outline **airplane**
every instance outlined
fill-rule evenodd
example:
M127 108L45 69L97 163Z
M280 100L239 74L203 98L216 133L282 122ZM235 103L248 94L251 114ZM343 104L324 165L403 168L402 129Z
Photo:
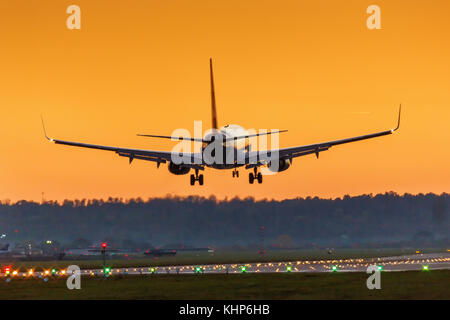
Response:
M162 256L173 256L177 254L177 252L182 251L194 251L199 252L201 251L214 252L214 249L208 248L174 248L176 249L168 248L157 248L153 249L149 249L144 251L144 255L149 256L159 257Z
M157 257L166 256L172 256L176 255L177 251L176 249L155 249L153 250L148 250L144 251L144 255L149 256Z
M2 247L0 247L0 255L9 255L11 251L10 252L9 247L11 245L7 244L6 244Z
M169 136L148 134L138 134L138 136L147 137L169 139L173 141L187 140L192 142L201 143L201 152L181 152L135 149L100 145L69 141L51 138L47 135L43 119L41 116L45 138L56 144L101 150L112 151L120 156L128 158L130 165L134 159L156 162L157 168L163 163L168 163L168 171L175 175L187 175L192 169L196 173L190 175L190 184L194 185L197 180L200 186L204 184L204 177L198 171L204 171L206 167L222 170L227 169L233 169L232 176L238 178L239 174L238 168L253 169L248 175L250 185L256 180L261 185L263 178L259 168L265 165L271 172L281 172L287 170L292 164L293 158L314 154L319 158L319 153L327 150L334 146L378 137L393 134L400 127L401 104L399 109L397 125L394 129L343 139L306 145L262 151L252 151L249 140L263 135L278 134L288 130L273 130L269 132L250 134L241 126L235 124L231 124L218 128L212 59L209 60L210 72L211 102L212 130L206 134L203 139L199 138ZM209 158L207 152L208 149L210 153Z

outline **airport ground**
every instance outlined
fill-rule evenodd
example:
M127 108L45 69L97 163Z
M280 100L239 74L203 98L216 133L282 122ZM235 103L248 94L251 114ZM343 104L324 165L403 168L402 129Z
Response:
M217 252L213 255L205 253L184 253L174 256L143 259L139 257L130 260L118 259L106 260L106 264L111 267L111 274L105 278L101 260L59 261L24 261L12 263L10 277L3 274L0 283L0 299L450 299L450 265L448 249L426 249L417 254L417 249L383 249L359 250L341 249L329 254L323 250L268 251L264 256L253 252ZM68 264L78 264L82 270L81 290L68 290L66 284L67 275L62 272ZM366 284L368 274L364 272L369 264L376 264L383 267L381 274L381 290L368 290ZM241 268L244 264L249 268L243 274ZM55 268L55 274L49 273L49 268ZM199 267L194 266L202 266L203 271L195 272ZM227 264L226 273L223 264Z
M290 273L246 274L229 275L221 274L174 275L160 274L156 275L116 276L105 278L82 278L80 290L68 290L66 286L66 278L54 277L45 282L38 278L30 279L14 279L10 282L0 281L0 299L195 299L217 299L221 300L232 299L446 299L450 299L450 270L435 270L429 271L383 272L381 276L381 290L368 290L366 286L367 274L359 272L339 273Z
M344 248L333 250L331 255L327 249L283 250L268 250L264 255L258 254L257 250L249 251L229 251L225 250L212 253L204 252L186 252L180 251L174 256L150 257L146 257L142 254L130 255L126 258L107 257L106 264L112 268L135 267L151 267L185 265L224 264L281 261L318 260L360 258L371 258L395 256L411 255L417 252L425 253L447 252L447 248L411 248L407 249L393 248L367 249L348 249ZM44 261L8 261L6 260L0 261L0 265L10 265L12 269L18 269L26 271L31 268L37 271L54 268L58 269L65 268L70 265L77 265L82 269L94 269L103 267L103 263L100 256L96 259L80 259Z

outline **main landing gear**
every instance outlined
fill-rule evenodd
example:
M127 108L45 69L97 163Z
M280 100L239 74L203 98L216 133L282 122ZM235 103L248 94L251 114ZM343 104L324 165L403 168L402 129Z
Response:
M257 167L254 167L254 173L249 173L249 183L252 184L256 178L258 182L260 185L262 182L262 177L263 179L261 172L256 172L258 171Z
M239 176L239 170L238 172L235 168L232 173L232 177L234 178L234 177L238 178Z
M203 185L204 181L203 173L199 175L198 172L200 170L196 169L195 170L195 175L193 174L190 175L190 185L194 185L196 180L197 181L199 182L199 185Z

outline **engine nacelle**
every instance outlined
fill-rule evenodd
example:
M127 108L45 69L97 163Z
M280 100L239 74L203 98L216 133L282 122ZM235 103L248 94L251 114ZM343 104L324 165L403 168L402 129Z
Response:
M271 160L268 165L268 169L273 172L279 172L287 170L291 165L291 160L289 159L280 159L279 158L278 163L273 163ZM278 168L277 166L276 164L278 164Z
M190 169L191 168L182 165L178 165L171 162L169 162L168 168L169 172L175 175L184 175L189 173Z

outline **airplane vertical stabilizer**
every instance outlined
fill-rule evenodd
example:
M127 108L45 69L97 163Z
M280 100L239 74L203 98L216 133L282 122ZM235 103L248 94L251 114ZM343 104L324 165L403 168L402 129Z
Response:
M210 57L210 71L211 91L211 102L212 122L212 129L218 129L217 120L216 108L215 93L214 88L213 69L212 64L212 60Z

